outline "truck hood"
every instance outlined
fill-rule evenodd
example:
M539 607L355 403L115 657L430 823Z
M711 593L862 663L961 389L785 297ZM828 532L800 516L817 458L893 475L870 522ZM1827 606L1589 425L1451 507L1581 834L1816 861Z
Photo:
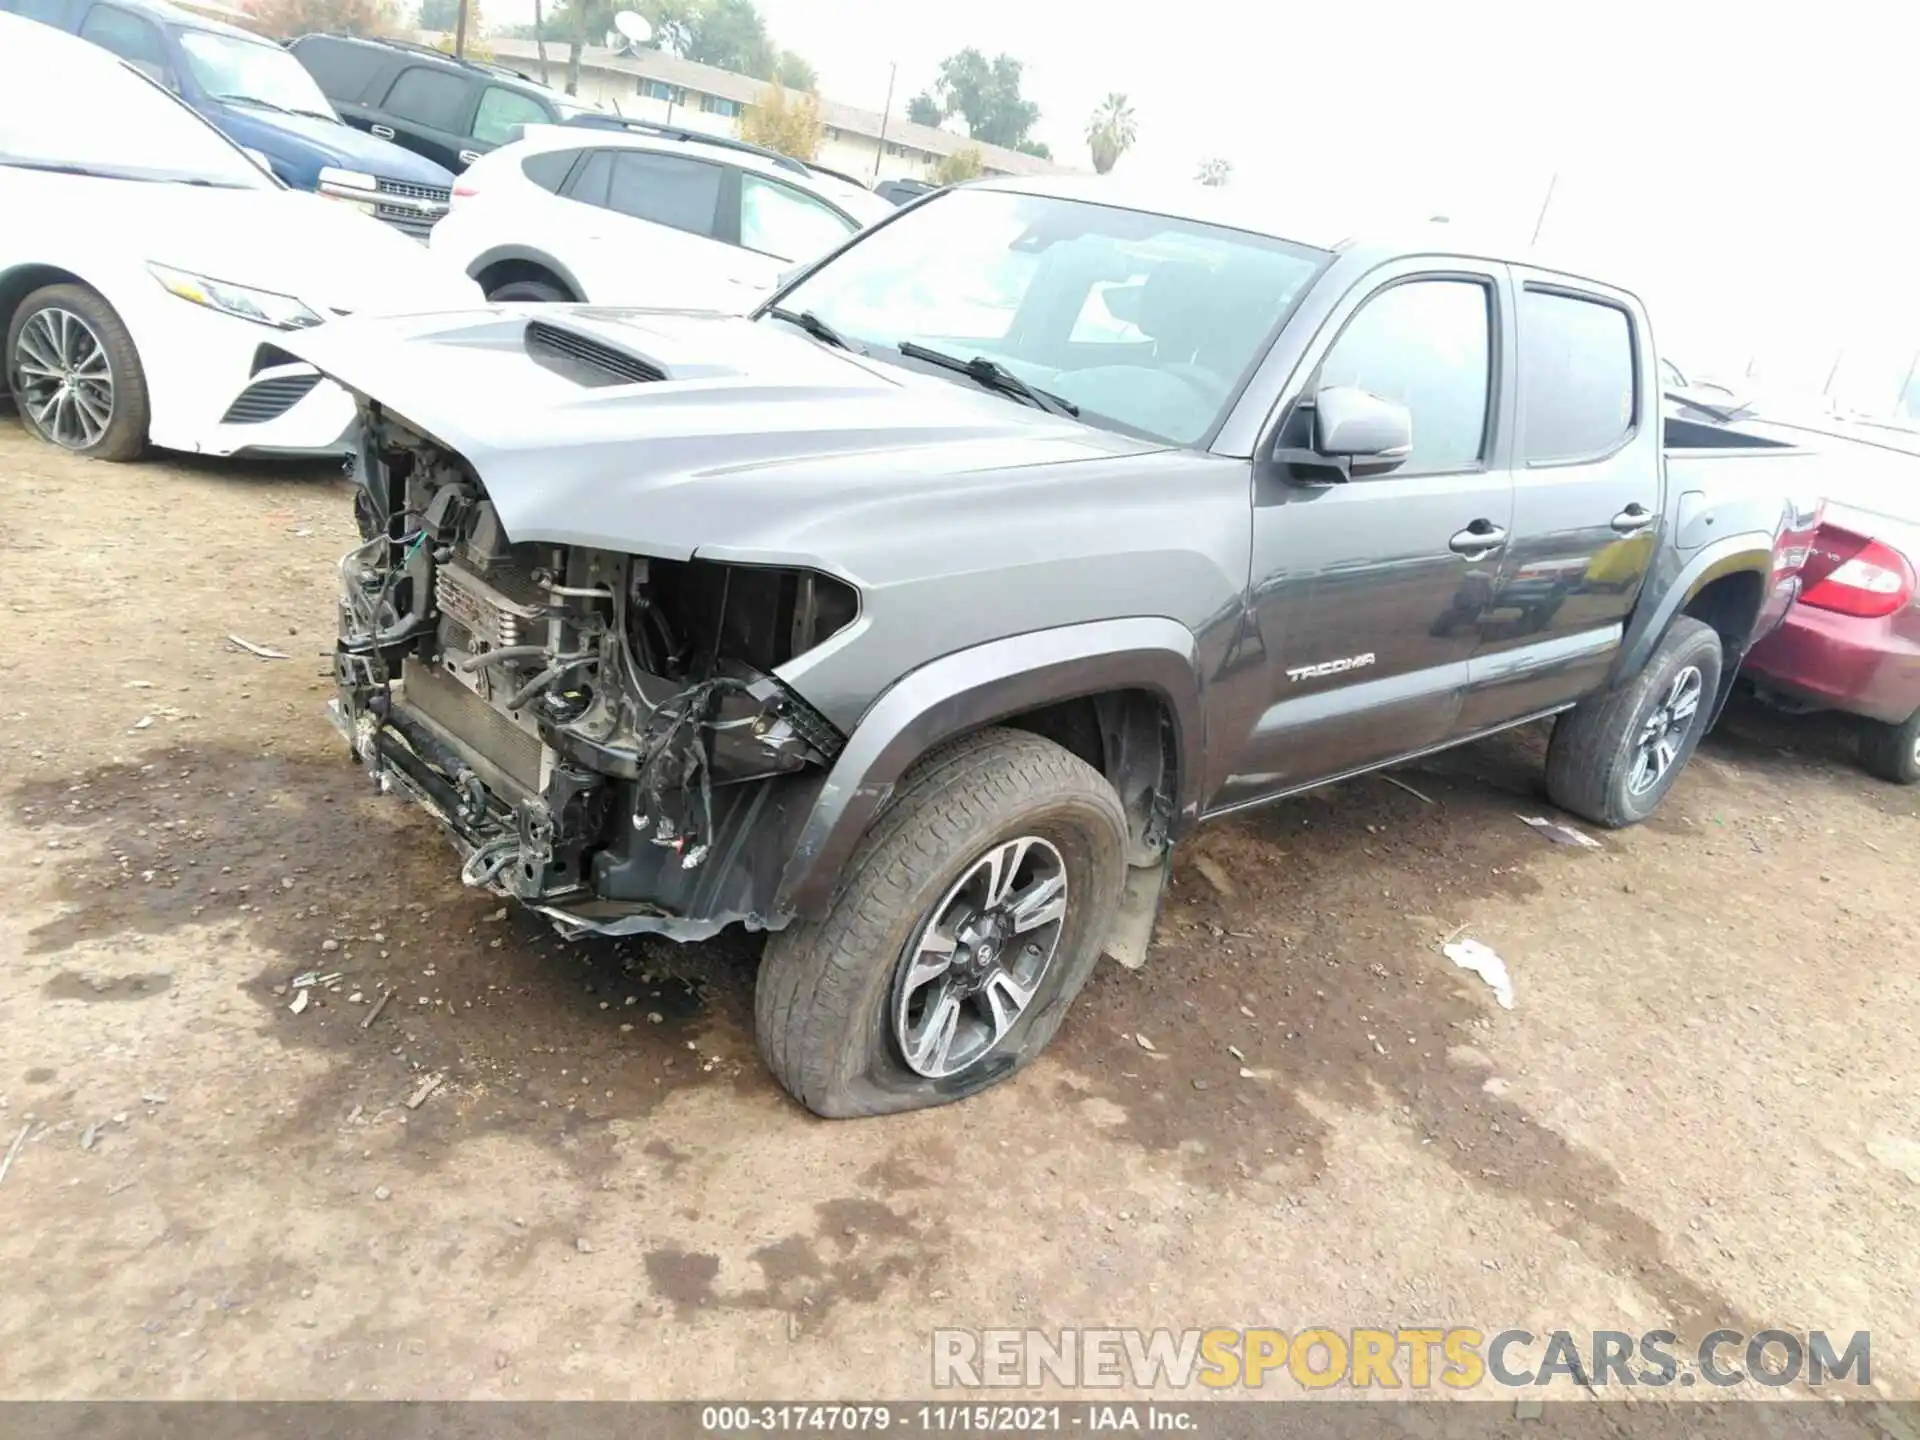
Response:
M98 215L112 201L122 222L139 237L143 257L181 270L235 284L295 296L322 314L415 311L473 303L481 297L477 286L416 241L346 205L308 193L278 189L244 190L53 177L71 187L102 187L89 204L76 207L76 217ZM69 189L58 198L75 203Z
M1053 416L955 377L931 375L828 348L783 323L702 312L531 305L333 324L286 337L284 347L465 459L480 477L511 540L575 544L664 558L800 564L813 557L812 532L830 531L853 510L879 511L902 496L1009 483L1009 472L1163 450L1170 447ZM642 366L660 378L633 379Z
M238 143L261 151L275 161L277 174L284 167L282 177L309 189L319 168L331 166L384 178L444 188L452 187L452 173L426 157L342 123L313 116L282 114L248 106L212 101L207 104L218 129Z

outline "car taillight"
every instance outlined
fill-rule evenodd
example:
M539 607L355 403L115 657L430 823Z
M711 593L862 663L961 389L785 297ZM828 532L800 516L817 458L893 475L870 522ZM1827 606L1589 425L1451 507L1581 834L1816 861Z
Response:
M1860 618L1880 618L1896 613L1913 599L1916 581L1913 569L1901 554L1880 542L1824 525L1816 535L1808 576L1819 575L1799 596L1801 604Z

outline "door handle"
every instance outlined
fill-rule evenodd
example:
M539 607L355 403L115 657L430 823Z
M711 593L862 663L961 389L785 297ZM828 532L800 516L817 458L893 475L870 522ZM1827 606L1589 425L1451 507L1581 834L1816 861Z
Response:
M1450 538L1449 547L1456 553L1470 559L1482 558L1504 547L1508 532L1484 519L1477 519L1466 528L1456 533Z
M1629 505L1612 519L1611 526L1615 532L1624 535L1631 534L1649 525L1654 520L1654 513L1636 502Z
M370 126L370 133L379 138L390 140L395 139L395 132L392 127L376 123Z

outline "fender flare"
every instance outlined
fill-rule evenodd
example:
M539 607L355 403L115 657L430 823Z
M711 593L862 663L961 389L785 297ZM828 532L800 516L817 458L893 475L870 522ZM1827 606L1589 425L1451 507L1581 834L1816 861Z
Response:
M1715 704L1711 725L1731 692L1733 677L1745 652L1764 633L1760 623L1778 599L1767 587L1774 570L1774 536L1758 531L1723 537L1692 555L1652 608L1639 612L1629 626L1609 688L1643 669L1677 617L1710 584L1731 574L1755 573L1762 582L1760 610L1740 655L1730 657ZM1782 618L1798 584L1790 585L1785 604L1778 604L1776 618Z
M550 272L564 283L574 296L584 303L586 298L585 291L568 267L544 252L525 245L504 244L490 247L472 261L467 268L468 277L475 280L490 267L506 261L516 261L535 265Z
M922 754L941 742L1015 714L1060 701L1118 690L1144 690L1161 698L1173 720L1177 762L1176 833L1198 817L1204 773L1205 735L1200 665L1195 637L1183 624L1163 617L1137 617L1093 622L1028 633L983 644L930 661L897 681L868 708L827 776L782 873L776 910L817 919L825 914L859 840L891 796L899 779Z

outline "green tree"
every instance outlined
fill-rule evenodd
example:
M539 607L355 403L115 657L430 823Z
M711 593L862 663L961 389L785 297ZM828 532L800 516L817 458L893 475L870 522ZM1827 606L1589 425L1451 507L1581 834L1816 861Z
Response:
M811 63L795 51L782 50L772 78L779 84L788 88L811 94L817 93L819 89L818 75Z
M1096 172L1103 175L1110 172L1123 154L1135 144L1136 124L1133 110L1125 94L1112 91L1093 113L1088 122L1086 138Z
M775 81L757 104L747 109L740 122L741 138L801 160L811 160L815 157L824 131L817 100L811 94L791 95L783 85Z
M1227 184L1231 174L1231 162L1222 157L1216 156L1202 160L1195 177L1201 185L1217 188Z
M419 29L440 32L452 32L457 24L459 0L421 0L418 11L417 24Z
M753 0L703 0L692 18L684 58L756 78L769 79L774 73L778 51Z
M921 124L937 124L957 114L965 121L970 138L1005 147L1027 149L1028 134L1041 116L1039 106L1021 95L1022 62L1004 53L989 61L979 49L970 46L942 61L932 89L914 97L908 108L909 119Z
M1049 160L1053 158L1050 146L1045 142L1033 139L1027 139L1021 141L1013 147L1017 151L1043 159Z

